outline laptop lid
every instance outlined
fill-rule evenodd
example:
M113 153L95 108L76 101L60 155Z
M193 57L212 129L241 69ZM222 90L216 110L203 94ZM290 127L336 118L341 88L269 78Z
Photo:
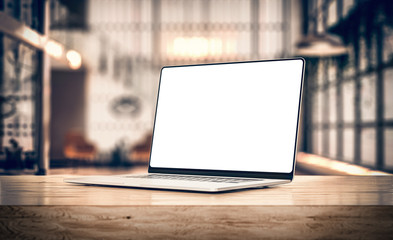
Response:
M267 178L292 179L294 170L303 78L305 61L301 58L290 59L178 66L162 67L161 72L157 101L149 166L149 173L168 173Z

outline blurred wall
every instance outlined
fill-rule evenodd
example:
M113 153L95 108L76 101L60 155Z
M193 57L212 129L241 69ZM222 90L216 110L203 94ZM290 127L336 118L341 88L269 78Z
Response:
M301 35L301 15L299 1L283 0L197 0L193 1L171 0L152 0L148 1L132 0L128 1L118 0L109 1L103 0L88 1L87 14L87 29L83 30L66 29L52 29L52 36L82 52L84 63L88 66L86 100L86 137L97 145L100 151L97 161L105 161L117 147L130 148L150 134L152 129L160 67L167 65L235 61L288 57L293 55L295 43Z

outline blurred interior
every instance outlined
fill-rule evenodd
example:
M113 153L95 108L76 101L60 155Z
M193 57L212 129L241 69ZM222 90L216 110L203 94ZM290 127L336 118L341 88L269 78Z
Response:
M363 175L393 173L393 58L393 1L378 0L125 0L0 0L0 85L1 89L0 146L0 172L4 174L36 173L41 174L107 174L146 170L148 164L159 75L162 66L188 64L284 58L299 56L306 58L306 71L299 138L296 174Z

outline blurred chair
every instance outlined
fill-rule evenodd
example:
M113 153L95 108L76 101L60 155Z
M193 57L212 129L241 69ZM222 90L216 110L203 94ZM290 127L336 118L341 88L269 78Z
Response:
M97 152L97 148L94 144L87 141L82 133L77 131L68 131L65 137L64 150L64 156L65 154L66 158L73 159L90 160L93 160Z

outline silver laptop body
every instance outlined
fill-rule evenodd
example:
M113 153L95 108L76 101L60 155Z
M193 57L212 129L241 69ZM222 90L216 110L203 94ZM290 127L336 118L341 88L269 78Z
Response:
M160 189L182 190L208 192L216 192L247 188L263 187L287 183L293 180L296 154L297 137L305 61L301 58L271 60L163 67L161 71L148 172L141 175L92 176L64 179L69 183Z

